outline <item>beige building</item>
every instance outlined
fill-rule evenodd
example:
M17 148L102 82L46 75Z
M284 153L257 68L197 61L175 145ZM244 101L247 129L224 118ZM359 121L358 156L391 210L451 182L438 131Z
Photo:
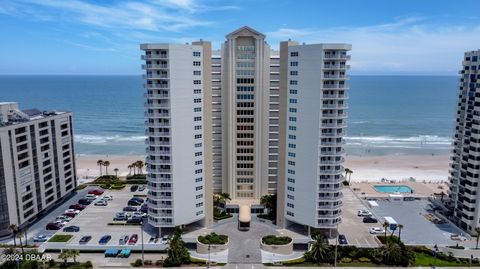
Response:
M67 195L74 191L76 184L76 176L73 141L72 116L70 112L43 112L36 109L24 110L19 110L17 103L0 103L0 235L9 234L8 227L12 223L21 227L36 219L37 215L47 210L63 199Z

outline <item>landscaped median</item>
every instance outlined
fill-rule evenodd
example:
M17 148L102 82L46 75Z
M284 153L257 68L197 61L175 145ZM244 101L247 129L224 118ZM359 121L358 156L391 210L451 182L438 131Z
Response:
M285 236L267 235L262 238L260 244L261 242L261 248L262 250L278 254L284 255L288 255L293 253L293 241L291 237Z
M217 252L220 252L228 249L229 244L229 240L227 235L221 235L214 233L213 233L203 236L198 236L197 241L197 253L201 254L205 254Z
M64 242L68 242L73 236L74 235L64 234L56 234L47 241L49 242L53 242L57 243Z

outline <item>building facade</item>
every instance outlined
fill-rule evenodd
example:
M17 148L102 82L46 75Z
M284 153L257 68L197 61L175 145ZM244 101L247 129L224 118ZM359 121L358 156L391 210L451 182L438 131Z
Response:
M72 116L70 112L44 112L34 109L20 111L17 103L0 103L0 236L10 233L7 227L11 224L23 227L35 220L38 214L46 211L69 194L73 192L76 186L76 176L73 141Z
M190 224L199 221L211 222L211 212L212 206L207 204L211 201L211 184L205 182L211 179L211 91L210 72L205 72L204 65L210 66L211 50L209 43L201 41L194 45L154 44L142 44L141 49L145 52L141 59L144 59L146 98L145 108L147 144L146 158L148 189L149 222L152 226L160 228L171 227Z
M480 50L475 51L470 51L465 53L463 63L463 68L460 72L460 80L456 118L456 126L453 145L454 146L449 179L450 183L449 194L450 205L453 211L453 216L456 224L468 232L474 234L475 228L480 226L480 202L479 195L480 159L480 69Z

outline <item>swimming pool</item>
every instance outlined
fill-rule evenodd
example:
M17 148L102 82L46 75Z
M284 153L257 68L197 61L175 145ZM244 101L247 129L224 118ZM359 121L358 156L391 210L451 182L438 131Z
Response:
M403 193L412 193L413 191L410 187L403 185L374 185L375 190L381 193L396 193L394 192Z

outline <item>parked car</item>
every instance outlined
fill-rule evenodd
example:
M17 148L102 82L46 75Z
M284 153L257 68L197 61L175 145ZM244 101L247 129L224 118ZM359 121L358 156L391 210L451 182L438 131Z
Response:
M48 223L46 226L46 230L57 230L61 229L62 225L61 227L61 224L57 223Z
M105 200L101 200L96 202L93 204L96 206L107 206L108 204L109 203Z
M133 192L134 192L138 190L138 186L136 185L132 185L130 189L132 193Z
M95 190L91 190L87 193L90 194L92 194L98 196L102 195L104 192L103 190L97 189L93 189Z
M345 235L341 234L339 234L338 239L340 245L347 245L348 243L348 242Z
M69 209L73 209L81 211L82 210L86 208L86 206L78 204L73 204L75 205L71 205L70 204Z
M49 236L45 235L38 235L34 237L33 240L35 242L46 242L48 240Z
M132 206L138 206L142 205L142 202L141 202L137 200L130 199L127 204L127 205Z
M140 209L139 211L143 213L148 213L148 205L147 204L143 204Z
M128 220L128 216L123 212L118 212L113 219L115 221L124 221Z
M169 240L169 236L167 235L163 235L161 239L161 243L163 244L167 244Z
M83 236L79 241L80 244L85 244L89 242L92 238L92 236Z
M55 220L57 221L61 220L59 221L64 221L65 223L71 221L73 218L69 216L65 215L59 215L61 216L57 216Z
M358 216L363 217L367 217L372 216L372 213L370 211L363 209L362 210L358 210L357 215Z
M64 220L55 220L54 223L56 224L61 228L65 226L67 223L68 225L68 222Z
M144 218L140 217L134 216L136 217L132 217L126 221L126 223L133 224L138 224L142 223L143 219Z
M145 185L141 185L140 187L139 185L138 191L144 191L145 189Z
M132 245L136 244L138 239L138 235L137 234L133 234L133 236L132 234L129 240L128 239L128 244Z
M144 213L137 211L138 212L134 212L130 215L133 217L137 217L142 218L147 217L147 215L148 214Z
M369 233L372 234L384 234L385 232L386 231L382 228L378 227L373 227L369 229Z
M81 206L86 206L91 204L93 202L87 199L80 199L79 201L78 199L78 204L83 205Z
M376 218L372 217L364 217L363 220L364 223L378 223L378 220Z
M103 200L109 201L113 200L113 196L111 195L106 195L101 198Z
M98 198L98 196L94 194L87 194L85 197L85 199L92 201Z
M72 213L76 215L80 213L80 210L72 209L68 209L64 212L67 213Z
M109 235L104 235L104 237L103 235L99 241L99 244L106 244L111 240L111 236Z
M135 200L141 202L139 203L144 203L144 199L143 199L139 197L133 197L129 200Z
M151 237L149 241L149 243L157 243L159 238L157 237Z
M119 244L122 245L126 244L128 242L129 238L129 236L127 235L125 235L121 237L119 241Z
M128 207L124 207L123 210L125 212L133 212L137 211L137 208L132 206L126 206Z
M80 227L72 225L73 226L68 226L64 228L63 227L63 232L78 232L80 231Z
M74 213L68 212L70 213L64 213L63 215L68 217L73 218L77 215Z

